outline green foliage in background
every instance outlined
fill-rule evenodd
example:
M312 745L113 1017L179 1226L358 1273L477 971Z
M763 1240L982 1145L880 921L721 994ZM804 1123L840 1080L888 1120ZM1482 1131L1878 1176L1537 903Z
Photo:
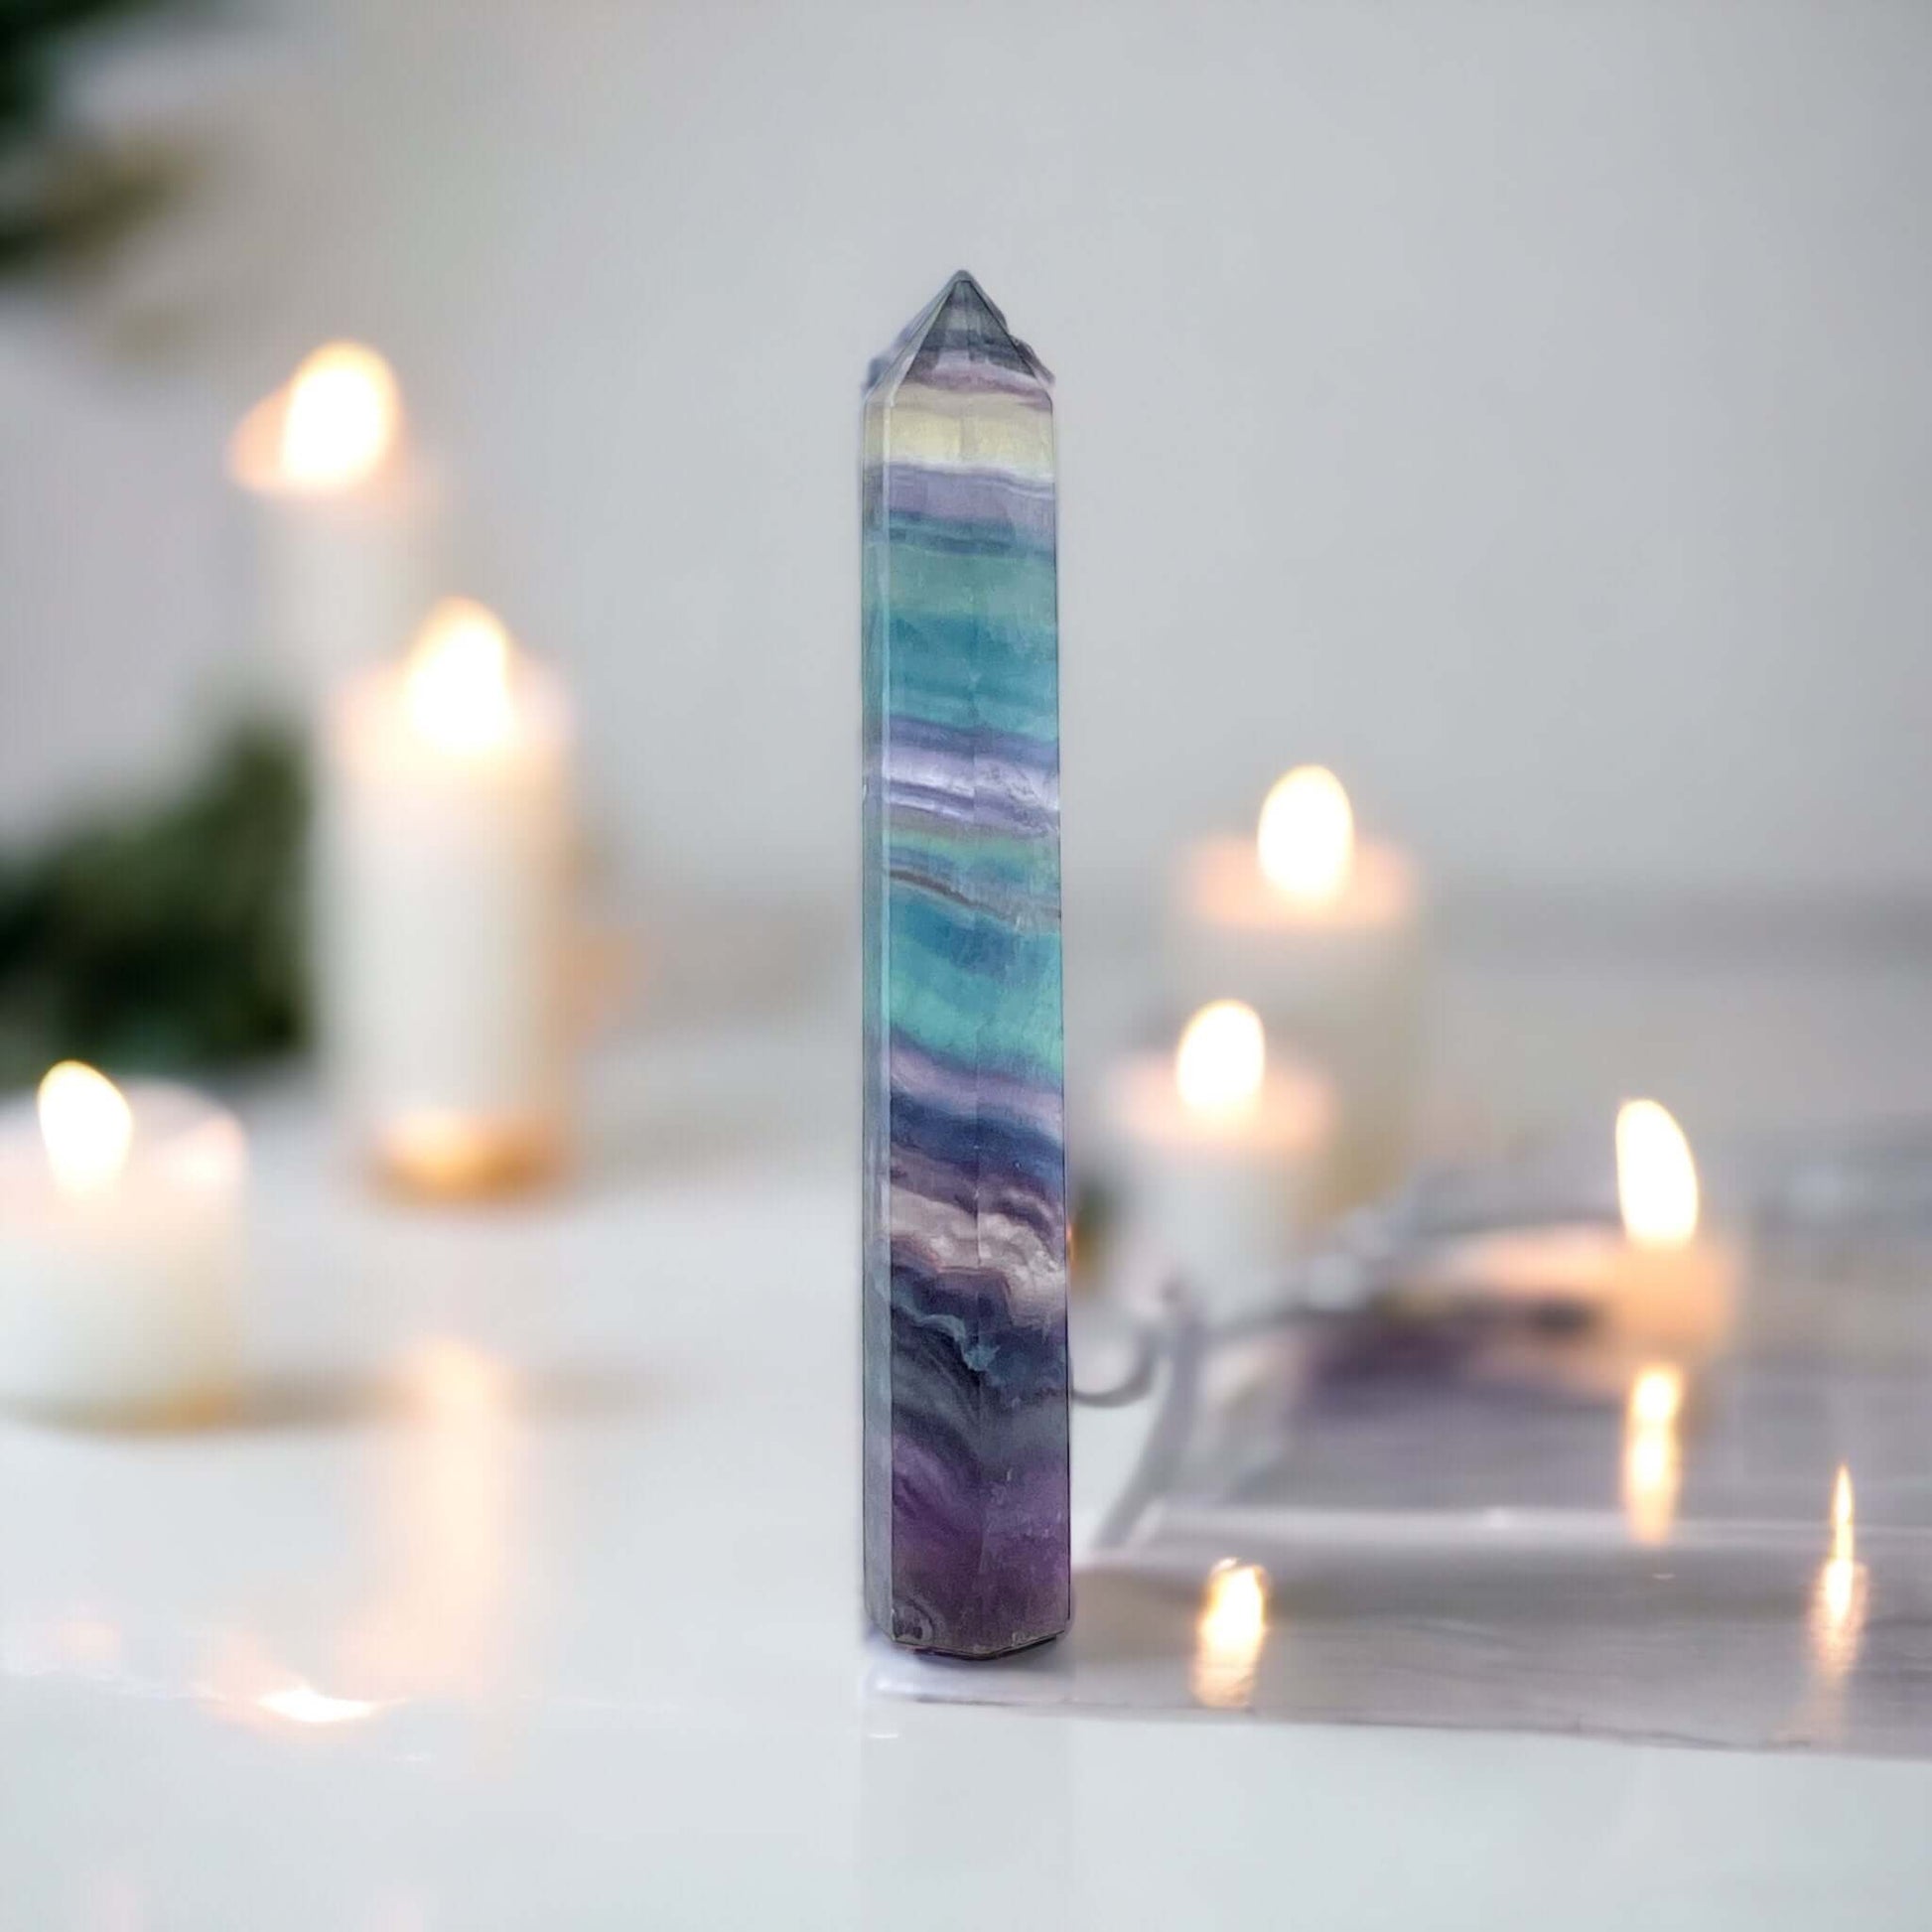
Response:
M184 793L143 810L102 815L28 853L0 854L0 1089L36 1080L55 1059L78 1056L113 1070L176 1071L238 1061L298 1044L308 1025L300 926L306 792L299 744L281 731L254 725L234 732ZM199 9L199 0L0 0L0 285L43 270L92 263L182 185L189 168L186 147L104 129L75 106L82 67L113 30Z
M173 1072L233 1063L293 1047L306 1035L309 1010L304 974L303 866L307 811L304 761L296 738L276 728L254 724L231 733L185 792L145 810L101 817L60 836L39 851L0 860L0 1089L34 1081L59 1058L78 1057L113 1071Z
M185 0L0 0L0 277L9 277L106 248L151 211L176 187L186 159L182 153L110 137L75 114L70 100L75 63L109 29L182 7Z

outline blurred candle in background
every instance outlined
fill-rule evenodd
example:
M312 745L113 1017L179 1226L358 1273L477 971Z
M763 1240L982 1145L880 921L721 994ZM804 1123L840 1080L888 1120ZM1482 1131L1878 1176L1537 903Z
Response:
M1701 1188L1688 1140L1675 1118L1658 1101L1643 1099L1623 1103L1614 1125L1619 1213L1625 1239L1608 1288L1614 1327L1638 1342L1670 1349L1685 1360L1700 1361L1715 1352L1727 1334L1732 1318L1737 1275L1736 1258L1729 1245L1702 1228Z
M1675 1118L1655 1100L1638 1099L1620 1106L1614 1132L1618 1222L1576 1221L1474 1234L1434 1253L1409 1284L1418 1293L1472 1302L1508 1300L1585 1310L1594 1317L1594 1332L1610 1347L1603 1363L1608 1373L1621 1374L1624 1355L1661 1356L1685 1368L1702 1364L1724 1344L1734 1318L1740 1260L1730 1242L1704 1228L1698 1174L1688 1140Z
M1107 1116L1126 1185L1128 1237L1156 1270L1177 1272L1201 1305L1220 1311L1242 1308L1267 1296L1302 1234L1327 1205L1332 1108L1323 1076L1271 1058L1260 1018L1244 1003L1219 1000L1191 1018L1173 1055L1140 1054L1119 1065L1110 1083Z
M399 651L428 609L442 565L438 490L419 453L410 447L397 380L380 354L358 344L337 342L316 349L284 384L247 413L230 443L230 473L249 492L256 509L257 628L276 691L308 712L322 702L344 674Z
M1169 948L1176 994L1189 1006L1218 995L1238 998L1256 1008L1274 1040L1326 1072L1334 1089L1334 1206L1344 1207L1384 1194L1399 1180L1409 1158L1420 1069L1421 897L1409 857L1392 845L1358 838L1347 793L1330 770L1303 765L1287 773L1268 793L1253 840L1218 836L1185 853L1169 916Z
M516 648L491 613L464 599L437 604L405 660L352 677L330 708L319 806L317 869L318 990L327 1072L351 1139L391 1177L431 1194L484 1191L539 1176L557 1164L565 1142L567 1091L566 974L572 835L569 711L559 680Z
M94 1069L69 1060L48 1072L32 1105L16 1105L0 1116L0 1400L30 1413L79 1422L135 1426L194 1421L220 1411L233 1397L237 1371L236 1313L246 1163L242 1131L230 1115L185 1088L142 1083L123 1091Z

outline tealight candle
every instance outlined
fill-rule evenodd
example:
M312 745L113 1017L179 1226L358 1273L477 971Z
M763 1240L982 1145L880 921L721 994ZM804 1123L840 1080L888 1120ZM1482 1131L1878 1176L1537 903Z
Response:
M556 1164L564 1138L567 1078L565 970L571 832L568 709L558 680L514 647L496 618L477 604L453 598L437 606L405 661L364 672L340 691L328 721L319 816L318 889L319 985L328 1068L351 1136L393 1177L432 1193L475 1192L534 1177Z
M92 1068L66 1061L46 1075L34 1106L17 1106L0 1115L0 1401L29 1412L62 1419L126 1425L186 1421L219 1410L234 1393L237 1360L236 1302L246 1163L241 1130L230 1115L182 1087L137 1083L124 1093Z
M387 363L374 350L352 343L331 343L314 351L287 382L248 412L230 443L230 471L256 503L260 640L279 680L306 709L320 702L345 672L392 654L401 647L431 603L439 567L438 490L406 435L398 385Z
M1728 1242L1701 1228L1701 1200L1695 1162L1682 1128L1661 1104L1648 1099L1627 1102L1619 1109L1614 1138L1620 1224L1574 1223L1513 1229L1469 1237L1431 1257L1414 1284L1425 1293L1455 1299L1522 1301L1587 1309L1615 1348L1693 1366L1714 1355L1729 1331L1737 1289L1738 1259Z
M1326 1205L1331 1108L1328 1086L1318 1073L1270 1061L1263 1026L1251 1007L1224 1000L1205 1007L1189 1022L1173 1056L1147 1053L1124 1061L1110 1083L1108 1117L1127 1180L1130 1235L1161 1269L1176 1271L1192 1295L1212 1309L1240 1308L1267 1295L1302 1233Z
M1336 776L1320 766L1302 766L1287 773L1268 794L1253 839L1207 839L1186 853L1171 911L1169 945L1177 992L1189 1005L1218 994L1236 997L1257 1009L1273 1037L1324 1071L1334 1089L1334 1204L1339 1207L1376 1197L1398 1181L1409 1154L1420 1048L1421 897L1412 863L1394 846L1357 837L1348 796Z

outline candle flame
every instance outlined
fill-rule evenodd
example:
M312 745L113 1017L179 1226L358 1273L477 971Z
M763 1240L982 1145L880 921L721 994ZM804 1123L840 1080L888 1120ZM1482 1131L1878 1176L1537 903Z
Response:
M125 1098L112 1081L92 1067L77 1061L64 1061L51 1068L38 1088L38 1114L45 1149L58 1188L77 1198L112 1187L125 1167L133 1134L132 1112Z
M1646 1099L1626 1102L1618 1111L1615 1128L1617 1179L1620 1214L1629 1240L1641 1247L1682 1247L1697 1233L1700 1206L1698 1177L1688 1141L1675 1119L1659 1103Z
M1263 1082L1266 1055L1265 1033L1255 1010L1237 1000L1213 1001L1194 1015L1182 1032L1175 1053L1175 1081L1182 1103L1197 1114L1235 1118L1253 1109Z
M513 733L514 717L510 687L512 644L501 622L484 606L464 598L447 598L435 605L411 648L404 667L404 702L410 722L422 737L443 749L463 753L483 752L505 743Z
M372 477L387 460L400 432L401 409L398 385L389 364L374 349L349 342L333 342L315 350L298 367L287 388L279 440L280 471L285 482L298 487L325 491L351 488Z
M1622 1496L1625 1521L1635 1542L1653 1547L1667 1542L1674 1526L1682 1478L1682 1462L1678 1427L1684 1399L1684 1377L1681 1368L1669 1364L1647 1367L1634 1378L1627 1403L1623 1451Z
M1259 863L1266 878L1287 897L1311 905L1330 904L1343 892L1352 871L1355 839L1352 809L1345 790L1333 772L1321 766L1306 765L1289 770L1269 791L1260 814L1257 837Z
M1227 1559L1216 1564L1207 1576L1196 1631L1196 1648L1191 1677L1193 1692L1198 1702L1215 1709L1242 1709L1251 1703L1259 1659L1267 1637L1270 1580L1264 1568Z

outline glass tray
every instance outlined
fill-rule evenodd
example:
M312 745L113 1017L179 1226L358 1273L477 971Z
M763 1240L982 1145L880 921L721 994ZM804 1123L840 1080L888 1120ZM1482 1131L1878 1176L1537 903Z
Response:
M1921 1213L1789 1213L1787 1192L1753 1214L1741 1311L1725 1351L1657 1400L1620 1366L1607 1373L1588 1327L1518 1304L1421 1319L1383 1305L1281 1309L1266 1318L1194 1338L1192 1366L1169 1366L1146 1460L1078 1572L1074 1629L1059 1643L993 1664L956 1664L873 1646L871 1682L884 1696L1107 1712L1194 1712L1246 1718L1517 1729L1709 1745L1932 1756L1932 1235Z

